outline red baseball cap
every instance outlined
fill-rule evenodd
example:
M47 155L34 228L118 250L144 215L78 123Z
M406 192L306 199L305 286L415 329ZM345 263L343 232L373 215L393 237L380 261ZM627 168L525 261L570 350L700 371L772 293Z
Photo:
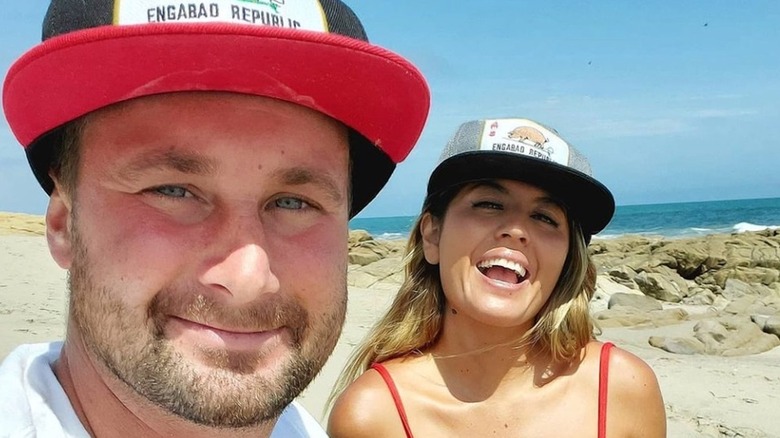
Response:
M350 218L364 208L384 186L398 163L405 159L419 138L429 111L430 93L424 77L409 61L390 51L369 43L362 25L352 10L339 0L217 0L185 3L166 0L52 0L43 24L43 42L26 53L9 69L3 88L3 108L12 132L24 147L35 176L48 194L54 187L48 174L54 149L59 146L64 125L88 113L122 101L155 94L184 91L222 91L270 97L302 105L328 115L350 128L352 201Z

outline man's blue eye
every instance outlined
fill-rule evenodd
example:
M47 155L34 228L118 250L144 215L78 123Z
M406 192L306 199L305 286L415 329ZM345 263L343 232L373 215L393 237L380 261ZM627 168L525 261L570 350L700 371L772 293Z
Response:
M163 186L155 188L155 191L161 195L169 197L173 197L180 198L186 197L190 194L185 188L178 186Z
M297 198L287 197L276 199L275 203L277 207L285 209L300 209L304 208L306 204L303 200Z

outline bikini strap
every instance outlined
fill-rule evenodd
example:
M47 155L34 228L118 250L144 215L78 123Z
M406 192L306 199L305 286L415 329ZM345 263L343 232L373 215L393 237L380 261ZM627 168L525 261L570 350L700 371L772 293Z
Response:
M598 410L598 437L602 438L606 437L606 418L607 408L608 378L610 351L614 346L611 342L607 342L602 345L600 356L599 379Z
M409 427L407 416L395 384L386 368L380 363L375 363L370 366L379 373L385 382L391 394L392 398L406 434L406 438L413 438L410 426Z

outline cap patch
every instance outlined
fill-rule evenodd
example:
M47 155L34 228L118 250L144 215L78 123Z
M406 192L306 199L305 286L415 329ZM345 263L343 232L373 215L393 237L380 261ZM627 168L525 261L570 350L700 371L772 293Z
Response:
M194 2L185 2L166 0L116 0L114 12L114 25L123 25L158 23L228 22L233 23L328 32L327 22L319 1L315 0L217 0Z
M523 119L500 119L496 120L485 120L479 150L509 152L558 163L564 165L569 165L569 146L558 135L546 128L529 120Z

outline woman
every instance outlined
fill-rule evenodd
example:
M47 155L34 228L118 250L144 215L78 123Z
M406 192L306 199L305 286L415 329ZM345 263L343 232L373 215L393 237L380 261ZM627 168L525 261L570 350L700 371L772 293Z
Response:
M335 400L328 423L329 434L334 437L537 436L664 437L666 428L664 407L657 381L650 367L634 355L595 340L588 305L595 288L596 272L586 250L591 236L606 227L614 211L614 200L608 189L591 177L588 161L550 129L525 119L471 121L462 125L443 151L442 160L429 179L427 196L407 248L404 283L389 310L354 353L332 395Z

